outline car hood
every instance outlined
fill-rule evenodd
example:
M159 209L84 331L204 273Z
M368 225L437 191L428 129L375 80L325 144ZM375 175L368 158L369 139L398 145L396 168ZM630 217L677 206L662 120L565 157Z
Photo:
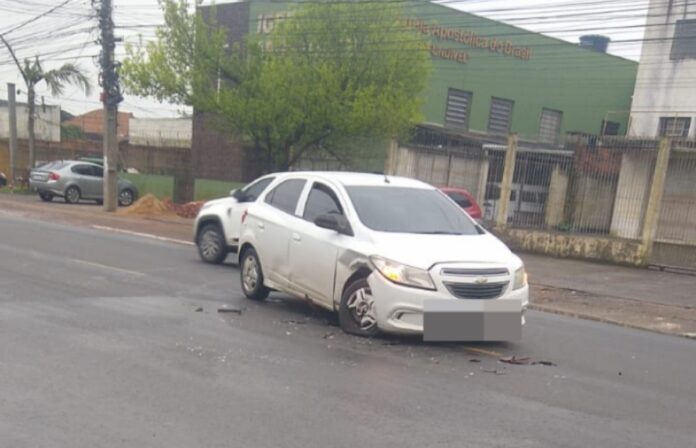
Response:
M472 235L430 235L385 233L379 232L373 240L373 255L381 256L390 260L423 269L429 269L434 265L442 263L478 263L512 265L516 256L499 240L490 234Z

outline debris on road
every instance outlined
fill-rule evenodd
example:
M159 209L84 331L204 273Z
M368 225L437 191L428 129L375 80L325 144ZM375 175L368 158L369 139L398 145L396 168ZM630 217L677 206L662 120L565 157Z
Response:
M556 366L558 365L554 363L549 361L536 361L532 363L532 365L536 365L551 366Z
M479 363L482 361L479 359L470 359L469 362L472 363Z
M481 370L484 372L489 373L493 373L496 375L504 375L507 373L506 370L502 369L486 369L482 368Z
M243 313L243 308L230 308L225 305L217 309L218 313L234 313L240 315Z
M204 311L203 307L198 307L193 311L198 312L202 312Z
M335 332L327 332L321 337L324 339L333 339L335 334L333 333Z
M287 320L282 320L281 322L283 323L295 325L305 325L306 323L307 322L301 321L290 319Z
M525 357L517 358L517 357L513 355L514 356L504 357L500 358L499 361L503 363L515 365L528 365L531 363L531 359L529 357Z
M196 217L201 208L204 203L203 201L198 201L190 202L182 204L177 204L173 202L170 198L165 198L162 202L169 210L173 212L178 216L184 218L191 219Z

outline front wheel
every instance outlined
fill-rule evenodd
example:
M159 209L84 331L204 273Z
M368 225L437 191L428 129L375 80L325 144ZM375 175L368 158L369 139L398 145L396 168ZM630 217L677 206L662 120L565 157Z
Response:
M248 299L258 301L263 301L268 297L270 290L264 284L264 280L262 268L256 251L251 247L244 252L241 259L240 272L240 277L243 292Z
M380 332L377 323L375 302L369 285L366 278L362 278L354 281L344 291L339 309L339 322L342 329L347 333L365 337L371 337L376 335Z
M52 193L46 192L39 192L39 196L42 201L46 202L50 202L53 200L54 196Z
M199 232L196 241L200 258L206 263L219 264L223 262L227 255L227 251L223 235L219 225L215 224L206 224Z

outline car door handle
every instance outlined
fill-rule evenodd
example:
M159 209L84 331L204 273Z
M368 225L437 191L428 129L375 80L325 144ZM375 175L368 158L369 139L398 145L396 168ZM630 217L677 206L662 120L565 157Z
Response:
M265 224L261 222L259 222L258 224L257 222L257 227L262 230L266 229L265 228Z
M299 234L295 233L293 233L292 236L293 241L298 242L302 241L301 240L301 236Z

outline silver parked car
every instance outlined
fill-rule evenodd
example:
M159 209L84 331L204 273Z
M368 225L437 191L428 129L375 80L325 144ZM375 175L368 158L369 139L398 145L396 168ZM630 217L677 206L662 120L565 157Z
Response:
M60 160L47 163L32 170L30 174L30 186L37 192L43 201L50 202L55 197L63 197L67 203L76 203L82 200L93 200L100 204L103 200L103 167L94 163L82 161L64 161ZM129 181L122 179L118 179L118 201L120 206L130 206L138 197L137 188Z

